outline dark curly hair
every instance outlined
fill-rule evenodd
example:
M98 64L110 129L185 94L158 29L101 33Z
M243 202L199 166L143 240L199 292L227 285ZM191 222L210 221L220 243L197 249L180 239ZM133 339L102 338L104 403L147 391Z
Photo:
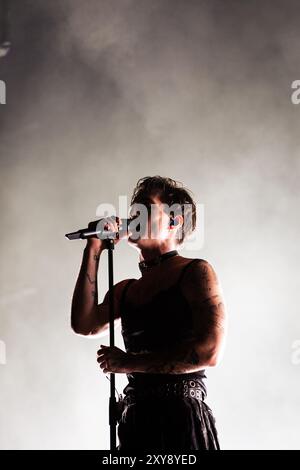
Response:
M191 191L184 187L182 183L170 178L156 175L151 177L150 176L144 177L139 179L134 189L131 201L131 205L138 203L149 204L149 199L153 196L158 196L161 202L170 206L177 206L184 218L184 221L180 237L178 241L179 244L183 243L184 239L195 230L196 224L196 205L193 199Z

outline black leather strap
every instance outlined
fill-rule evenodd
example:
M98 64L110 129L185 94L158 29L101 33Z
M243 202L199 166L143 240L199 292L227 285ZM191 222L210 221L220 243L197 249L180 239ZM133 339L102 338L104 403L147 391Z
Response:
M173 396L184 398L195 398L199 400L205 400L206 392L201 381L196 379L194 380L184 380L172 383L167 383L154 386L140 387L131 390L131 392L126 395L124 399L127 404L131 404L137 400L141 400L153 398L162 398L175 397Z

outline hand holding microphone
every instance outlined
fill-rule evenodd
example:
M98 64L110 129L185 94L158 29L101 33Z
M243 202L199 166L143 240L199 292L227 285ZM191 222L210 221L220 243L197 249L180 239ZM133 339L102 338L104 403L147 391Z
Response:
M113 239L115 245L122 239L128 237L128 229L131 219L122 219L118 217L113 216L111 217L105 217L95 221L90 222L87 228L81 229L75 232L68 233L65 235L69 240L82 239L87 239L88 242L87 245L93 247L98 250L106 248L107 244L106 243L107 239Z
M87 246L97 250L97 251L101 251L107 247L107 239L110 238L114 240L115 245L119 242L121 238L125 238L124 234L120 238L119 228L119 224L120 220L119 217L108 217L97 222L95 227L95 222L90 222L88 226L88 230L90 228L91 234L85 237L87 240ZM94 235L91 232L96 231ZM100 228L100 235L98 232ZM98 226L101 225L101 227Z

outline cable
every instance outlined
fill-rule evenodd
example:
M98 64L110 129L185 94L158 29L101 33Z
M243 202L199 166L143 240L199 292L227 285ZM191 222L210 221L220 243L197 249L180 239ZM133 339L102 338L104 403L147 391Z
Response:
M115 390L118 396L118 400L122 400L122 394L119 393L116 387L115 386ZM110 381L112 380L106 375L105 377Z

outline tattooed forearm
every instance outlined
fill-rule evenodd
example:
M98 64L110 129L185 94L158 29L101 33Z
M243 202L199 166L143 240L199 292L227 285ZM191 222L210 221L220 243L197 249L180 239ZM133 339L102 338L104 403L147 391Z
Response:
M101 250L96 250L88 245L84 248L82 261L75 287L72 299L71 314L71 325L74 331L79 334L87 335L91 334L97 327L99 323L99 319L97 314L98 298L98 282L97 275Z
M90 273L86 273L87 278L90 284L93 285L93 291L92 289L91 294L93 298L95 303L97 302L98 296L97 283L97 279L93 280L89 274Z
M93 280L90 276L89 273L86 273L86 275L90 284L96 284L96 279Z
M147 353L133 354L133 368L135 372L173 374L181 374L199 370L203 368L203 363L196 349L191 342L179 344L177 347L162 351L152 352Z

